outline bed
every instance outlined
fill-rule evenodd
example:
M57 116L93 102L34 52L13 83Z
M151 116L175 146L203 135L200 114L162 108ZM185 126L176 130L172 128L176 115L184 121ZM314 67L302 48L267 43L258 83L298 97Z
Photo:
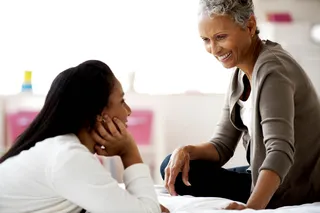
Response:
M201 197L183 196L179 196L173 197L169 195L164 187L160 185L156 185L155 187L159 198L159 202L165 206L169 209L171 213L213 213L240 212L235 210L231 211L232 210L222 210L222 208L226 206L231 201L226 199L220 198L209 198ZM284 207L273 210L254 210L248 209L240 211L246 213L258 212L265 213L320 213L320 202L316 203L297 206Z

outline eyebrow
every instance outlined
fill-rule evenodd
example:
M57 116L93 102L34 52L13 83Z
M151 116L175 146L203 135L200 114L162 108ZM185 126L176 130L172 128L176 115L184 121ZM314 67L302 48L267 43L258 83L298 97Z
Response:
M223 31L220 31L216 33L215 33L211 36L209 36L213 38L221 34L226 34L226 30L221 30ZM205 37L201 35L200 36L202 39L207 38L209 37Z

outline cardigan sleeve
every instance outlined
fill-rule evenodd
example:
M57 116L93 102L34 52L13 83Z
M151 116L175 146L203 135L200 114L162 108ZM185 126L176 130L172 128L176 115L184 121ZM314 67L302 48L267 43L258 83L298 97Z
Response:
M261 124L263 135L263 139L266 149L266 157L262 165L259 170L271 170L278 174L282 182L293 163L294 150L294 101L295 85L289 77L285 75L287 72L281 72L281 66L274 66L278 70L271 71L265 78L261 87L260 94L260 98L258 104L261 120Z
M229 161L232 156L233 156L241 135L241 131L235 128L231 122L230 115L230 108L229 104L230 88L226 95L225 102L224 107L223 107L221 115L220 120L216 126L214 133L210 141L215 147L216 148L219 155L219 160L220 158L219 164L222 166Z

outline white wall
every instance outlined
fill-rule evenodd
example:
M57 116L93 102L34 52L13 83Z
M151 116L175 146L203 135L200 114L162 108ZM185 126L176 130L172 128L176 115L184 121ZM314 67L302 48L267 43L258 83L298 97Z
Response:
M152 109L157 113L155 121L153 133L154 145L154 153L141 149L146 163L153 162L152 171L156 183L160 183L159 167L163 159L175 149L180 146L208 141L210 138L220 117L220 113L224 102L224 95L220 94L212 94L208 95L194 94L168 95L148 95L132 93L127 93L125 97L128 104L134 109ZM30 105L39 108L44 100L44 96L30 96L27 101L23 100L21 96L1 97L0 100L1 104L6 98L6 108L13 111L20 106L24 109ZM244 148L240 145L236 156L225 166L235 166L247 164L244 155ZM121 164L117 158L113 164L107 164L114 173L116 179L121 180ZM1 131L5 129L5 123L0 123ZM1 142L5 139L1 137ZM3 116L1 120L5 120Z
M204 50L203 43L198 34L197 25L197 1L176 0L172 1L138 0L124 0L120 1L112 0L57 0L53 1L31 0L12 0L8 1L0 1L0 24L1 28L0 39L0 94L15 94L20 91L24 70L32 70L33 91L37 94L45 94L55 76L66 68L77 65L85 60L96 59L106 62L125 85L128 73L136 72L136 90L153 94L174 94L192 90L199 90L205 92L220 93L224 90L223 83L228 81L228 72L220 72L224 67ZM183 75L184 80L177 83ZM166 82L164 87L162 82Z
M134 106L156 106L157 109L160 110L163 117L162 124L164 125L163 132L164 136L163 139L164 147L163 158L168 154L169 154L177 147L190 144L195 144L208 141L210 138L220 117L220 113L224 102L224 95L219 94L203 95L176 95L154 96L134 94L128 93L126 97L128 104ZM239 145L237 154L226 166L230 167L231 166L246 165L245 153L241 143Z
M254 1L256 9L256 15L258 19L258 24L263 25L262 30L266 30L267 39L275 41L281 44L286 50L290 52L293 56L301 65L305 70L311 79L319 95L320 93L320 44L315 44L311 39L310 34L310 30L313 24L320 23L320 17L319 13L320 9L320 0L257 0ZM270 12L288 12L292 15L293 21L292 23L266 23L266 14Z
M266 21L266 13L269 12L289 12L292 14L294 21L303 22L307 21L308 22L312 21L316 22L320 22L320 16L318 15L320 10L320 1L318 0L253 0L255 7L255 12L258 19L259 20L263 22Z
M316 45L312 41L309 33L312 26L310 22L296 22L289 25L275 25L274 27L275 37L278 42L284 45L284 46L296 59L306 71L315 86L316 89L319 95L320 93L320 44Z

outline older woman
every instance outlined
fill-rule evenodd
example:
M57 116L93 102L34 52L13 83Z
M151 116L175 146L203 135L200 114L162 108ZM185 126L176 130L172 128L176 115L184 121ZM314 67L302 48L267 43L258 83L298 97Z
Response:
M212 138L209 142L181 147L176 150L164 160L161 170L166 185L171 195L215 196L222 197L242 202L243 204L233 202L226 209L238 209L251 208L256 209L273 208L286 205L296 205L320 200L320 104L314 88L302 67L278 44L271 41L262 41L259 36L254 13L252 0L200 0L198 29L206 50L222 63L225 68L235 68L219 123ZM247 157L250 168L236 168L228 170L221 168L233 155L239 140L242 140L247 152Z

